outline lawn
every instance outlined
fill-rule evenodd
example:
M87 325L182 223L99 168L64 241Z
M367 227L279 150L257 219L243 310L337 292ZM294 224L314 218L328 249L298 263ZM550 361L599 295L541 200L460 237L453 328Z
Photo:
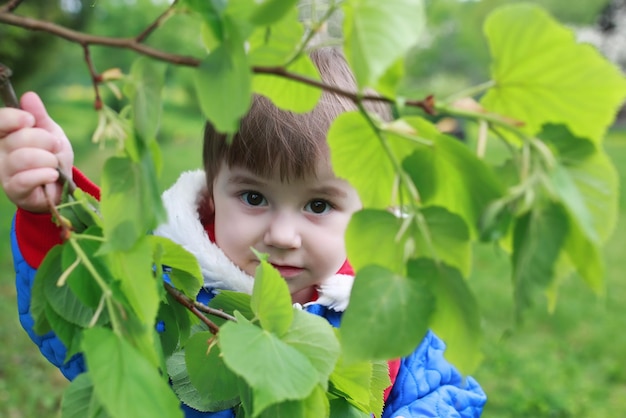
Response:
M620 173L621 182L620 219L616 230L605 251L607 263L607 293L605 298L596 298L575 276L564 284L558 306L553 314L548 314L545 304L540 302L529 311L523 324L515 328L513 321L508 261L505 254L490 246L477 247L471 285L481 301L484 331L484 361L475 374L489 396L484 417L620 417L626 409L626 369L623 356L626 351L625 317L623 306L626 294L622 273L626 268L626 134L615 132L607 142L607 148ZM0 196L0 229L4 238L0 243L0 337L3 343L0 352L0 417L13 418L56 417L62 393L67 384L59 372L45 361L23 331L18 323L8 236L13 209L4 196ZM200 166L200 148L201 128L200 117L173 106L167 109L162 144L165 162L162 187L172 182L180 171ZM77 165L97 181L102 161L113 152L109 149L102 150L89 143L89 137L97 118L87 102L81 101L60 106L61 98L48 98L51 114L65 126L77 149Z
M605 248L607 289L605 298L595 297L578 277L573 277L564 284L561 290L558 304L553 314L549 314L545 303L540 302L531 309L522 325L514 328L508 263L504 254L492 248L479 248L476 254L472 286L482 303L485 338L484 350L485 360L475 375L489 396L484 417L560 417L602 418L622 416L626 408L626 370L625 366L626 338L623 302L626 298L623 273L626 268L626 133L615 130L608 139L605 147L618 169L620 180L620 217L615 231Z

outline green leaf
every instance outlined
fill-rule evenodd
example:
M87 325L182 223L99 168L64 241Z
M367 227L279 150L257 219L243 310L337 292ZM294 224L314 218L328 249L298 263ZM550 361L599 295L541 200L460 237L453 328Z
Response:
M112 157L107 160L104 166L102 176L102 198L101 209L104 220L104 233L106 241L101 250L101 254L110 251L126 251L131 249L139 239L144 237L151 230L166 219L166 214L162 203L152 162L148 155L144 155L140 163L133 162L128 159L119 157Z
M178 346L180 338L180 333L176 314L173 307L168 303L161 303L159 306L159 310L157 316L157 323L161 321L164 329L158 333L158 335L161 345L164 357L167 357L173 353Z
M255 316L255 315L251 308L251 296L242 292L226 291L222 290L209 302L209 306L215 309L221 310L233 316L236 311L248 320L252 320ZM215 318L215 322L219 320L219 318Z
M412 47L416 44L424 28L425 24L423 1L419 0L388 0L384 2L376 0L347 0L341 5L345 14L343 25L344 45L346 56L354 71L359 87L374 86L383 73Z
M185 345L185 360L191 383L203 396L208 406L207 410L216 411L230 408L238 403L238 388L237 383L239 378L229 369L225 366L218 345L210 342L214 337L209 331L195 333Z
M200 320L191 312L177 301L167 292L166 297L167 304L170 308L175 318L177 328L179 335L179 342L184 343L190 334L192 325L199 324Z
M49 250L36 272L32 288L30 310L31 315L34 321L34 325L33 330L39 335L43 335L52 329L46 317L46 308L49 304L47 298L46 289L48 285L48 281L52 278L59 278L63 272L62 263L62 256L63 246L57 245Z
M190 297L195 298L204 283L202 273L198 261L194 255L190 253L182 246L167 238L156 236L150 236L149 238L153 248L153 252L159 251L160 255L160 261L163 265L173 269L175 271L190 273L187 275L173 273L169 275L172 282L173 286L180 290Z
M385 73L381 77L375 87L376 92L388 98L393 98L397 96L398 87L403 80L406 74L405 62L404 57L401 57L387 69Z
M331 376L331 383L329 393L346 399L352 404L364 412L371 413L369 408L371 401L371 381L373 373L373 362L365 361L353 361L351 358L348 362L345 358L345 351L340 358Z
M127 87L126 92L130 99L131 103L133 122L134 128L140 138L145 144L155 140L159 126L162 107L161 102L161 93L164 85L165 75L165 65L157 62L146 57L139 57L132 65Z
M384 398L384 392L391 384L389 373L389 365L387 361L377 361L372 363L372 375L370 385L370 399L369 410L376 416L382 416L385 401Z
M228 2L225 0L181 0L181 7L187 7L198 14L203 20L205 24L211 31L214 37L221 41L224 37L224 31L222 19L222 15Z
M253 394L251 389L242 378L239 381L239 388L241 403L238 409L237 413L236 418L244 418L254 416L252 403L253 401Z
M247 49L247 41L257 26L251 22L251 16L256 4L256 0L237 0L235 1L229 1L225 10L223 22L224 24L224 39L225 43L234 41L239 43L240 46Z
M357 271L369 264L374 264L401 275L405 274L405 263L407 256L406 238L397 238L402 225L403 221L388 211L375 209L364 209L353 214L347 229L345 236L348 258L353 268Z
M569 264L573 266L588 286L598 295L603 295L606 289L604 280L605 274L605 267L602 249L598 243L591 240L582 230L579 226L576 219L572 219L570 214L569 225L569 233L564 246L564 250L568 257Z
M62 259L63 263L63 269L67 275L66 282L72 291L80 300L84 304L94 309L100 304L102 296L102 290L96 281L92 278L91 274L86 268L84 262L80 261L74 249L71 245L64 245ZM113 281L106 257L95 256L101 244L101 243L95 240L82 240L76 243L82 250L96 270L105 281L109 283ZM98 237L102 237L102 231L97 227L92 227L85 230L84 234Z
M539 137L556 150L558 165L551 173L552 184L558 196L580 226L585 235L594 242L601 243L606 241L614 229L618 215L619 179L615 167L605 152L595 147L593 143L586 139L575 137L562 126L546 126Z
M438 259L454 267L458 268L465 277L469 276L472 258L470 237L467 225L461 217L448 211L444 208L432 206L423 209L421 213L423 217L425 226L429 232L427 238L421 230L415 237L415 258L424 257Z
M330 399L330 418L371 418L371 414L367 412L364 412L355 407L351 404L344 398L340 397L341 398Z
M158 289L162 284L156 280L153 274L152 263L152 249L146 236L132 248L124 252L114 252L109 254L109 259L113 273L120 281L121 289L130 305L138 316L139 320L146 324L154 324L160 301Z
M481 341L480 315L477 302L466 282L457 269L427 258L414 259L408 263L409 277L426 284L436 299L436 305L430 323L431 327L437 335L445 341L448 347L445 356L452 363L463 373L471 373L476 370L482 358L480 349Z
M565 208L560 204L548 201L545 205L535 208L517 221L514 229L512 258L514 293L518 317L522 310L531 304L533 290L539 288L545 288L555 279L555 266L570 230L569 220Z
M83 373L74 378L64 393L61 408L61 413L63 418L108 418L109 416L105 411L94 393L92 384L89 373Z
M530 135L536 134L544 123L565 123L575 135L588 138L598 143L614 120L616 112L626 97L626 80L620 70L606 59L591 45L578 43L572 30L560 24L539 6L524 3L508 5L494 11L486 20L484 28L493 58L492 75L495 85L481 100L482 105L489 110L522 121L525 125L521 128Z
M501 186L493 172L484 162L480 160L461 142L451 137L441 134L432 134L433 125L420 118L411 118L406 120L421 134L425 134L428 138L433 140L433 146L419 148L403 162L403 167L409 175L419 192L423 204L441 206L453 213L460 215L465 221L472 235L476 237L479 219L489 203L502 195Z
M331 162L336 175L349 181L352 186L358 191L360 199L365 207L378 208L387 208L394 203L392 197L397 176L393 165L379 139L366 119L360 112L346 112L337 117L329 129L328 140L331 151ZM396 158L400 161L416 149L416 144L403 138L391 136L389 143ZM363 167L367 167L368 175L363 175Z
M67 201L72 203L71 206L65 206L58 209L61 215L70 221L74 232L82 233L86 229L91 226L102 226L102 221L98 214L99 202L97 201L91 196L80 189L76 189L71 196L67 196Z
M343 317L340 329L342 346L348 358L356 360L383 360L405 356L412 352L424 336L428 328L429 318L434 308L431 295L423 281L401 276L379 266L371 265L359 270L355 279L350 303ZM372 299L371 294L377 294L376 298Z
M103 328L92 328L84 331L83 347L88 368L97 398L107 400L103 405L111 416L152 416L183 417L178 400L167 383L160 374L158 370L127 342L111 331Z
M187 405L199 411L209 411L212 405L210 399L207 399L204 393L200 393L191 383L187 368L185 361L185 353L179 350L167 359L167 369L171 382L173 390L181 401Z
M115 299L118 304L108 311L115 311L116 319L111 321L115 330L119 335L123 335L127 343L137 350L143 358L151 362L154 367L160 369L165 369L164 358L162 352L162 348L158 343L159 339L154 322L149 323L141 322L131 307L121 301L125 299L120 290L115 291Z
M256 25L270 25L280 20L291 11L295 11L298 0L263 0L255 2L254 10L251 13L250 20Z
M303 399L309 396L318 382L318 373L304 354L279 339L274 335L251 324L242 322L236 323L228 322L222 326L218 335L224 361L229 368L244 379L253 390L253 405L254 415L258 415L269 406L283 401Z
M260 263L256 270L250 306L261 324L262 328L279 336L283 336L290 326L293 320L294 310L292 306L291 297L289 290L285 281L280 275L278 271L267 262L266 257L260 257Z
M226 44L222 44L210 53L208 57L203 61L195 73L195 86L199 102L205 117L210 120L219 132L228 133L235 133L238 129L240 120L248 110L251 102L251 85L252 75L248 66L247 59L242 46L238 45L229 48Z
M562 261L561 271L568 271L567 267L574 267L579 274L592 290L598 294L603 294L605 270L601 246L608 238L613 230L617 221L618 211L619 180L616 170L609 157L601 149L597 149L591 141L573 136L564 126L545 126L539 136L555 149L558 165L550 174L551 185L568 212L570 230L564 246L568 262Z
M328 417L330 410L329 401L323 388L318 385L314 389L310 396L302 400L294 401L289 401L269 406L260 416L260 418L277 418L281 417L298 418L317 418Z
M299 81L295 81L287 78L275 75L258 74L254 76L253 85L254 92L268 97L278 108L291 111L297 113L305 113L313 110L321 97L321 89L307 85ZM307 55L302 55L286 69L290 72L310 79L319 81L320 77L317 69Z
M281 339L290 346L296 349L301 353L306 356L316 370L319 378L319 385L324 388L327 388L329 378L340 355L341 349L333 328L324 318L299 310L294 310L294 319L288 331Z
M55 271L60 271L53 264L45 266L45 271L51 275L42 276L38 275L36 281L41 280L41 289L49 305L60 318L72 324L85 328L90 326L91 322L95 315L97 309L85 305L74 293L68 284L61 286L56 285L59 277L51 274ZM36 304L33 313L37 317L41 314L40 310L43 305ZM106 322L106 317L100 316L98 322L101 324ZM94 280L90 275L86 277L82 277L83 280ZM56 323L49 322L54 330ZM59 322L59 326L65 326L65 325ZM56 262L52 258L51 262ZM58 259L59 264L61 259Z
M50 304L47 304L45 310L46 320L50 325L55 335L62 341L66 348L65 359L64 361L68 361L73 355L80 351L80 339L81 333L84 328L70 322L62 317L52 308Z
M287 64L294 56L300 45L304 36L304 28L301 22L298 21L298 11L294 8L282 19L269 27L265 26L257 27L248 39L249 45L249 61L251 66L264 66L268 67L283 66Z
M489 204L483 213L479 222L479 239L483 242L497 242L510 234L511 227L513 223L515 207L511 206L505 199L500 199Z

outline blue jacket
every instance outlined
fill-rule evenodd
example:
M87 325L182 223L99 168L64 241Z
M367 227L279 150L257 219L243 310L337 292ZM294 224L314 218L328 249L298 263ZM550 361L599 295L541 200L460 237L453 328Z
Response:
M451 417L471 418L480 416L486 400L484 392L472 377L463 377L444 357L445 344L432 332L428 332L419 346L412 354L401 360L397 376L386 402L382 418ZM204 173L193 172L184 174L172 188L164 193L164 202L168 211L176 211L177 216L169 216L173 221L156 229L155 233L169 238L180 244L197 257L204 275L206 289L225 289L250 292L253 279L243 273L228 260L220 249L208 240L202 229L192 223L197 222L196 198L204 181ZM19 247L14 224L11 235L20 321L23 327L45 357L53 364L70 380L86 370L82 355L75 355L65 363L66 348L54 333L39 336L33 330L33 319L30 313L31 291L36 270L26 262ZM351 285L351 278L344 275L338 275L329 279L318 288L319 297L317 302L305 305L307 311L325 318L334 326L338 326L348 301ZM233 412L228 410L212 413L196 411L182 404L186 418L234 418ZM199 300L206 303L212 292L202 291ZM232 278L226 284L220 280L225 277ZM175 200L177 204L172 206L167 203Z

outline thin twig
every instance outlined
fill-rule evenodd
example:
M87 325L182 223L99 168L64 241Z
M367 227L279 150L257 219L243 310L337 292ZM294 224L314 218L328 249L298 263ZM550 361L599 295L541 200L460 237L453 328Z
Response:
M95 98L94 108L98 111L102 109L102 101L99 88L99 85L102 80L102 76L98 74L92 61L90 52L89 45L84 44L83 47L85 59L87 65L92 79L92 83L94 88Z
M211 314L227 319L233 318L221 311L206 307L206 306L198 303L191 299L167 282L164 282L164 286L167 292L179 303L184 306L204 323L215 336L219 331L219 327L202 313L206 308L211 309Z
M8 107L19 108L19 103L16 96L15 92L10 81L10 79L12 72L10 68L0 63L0 98L4 103Z
M195 306L201 311L208 314L227 320L234 322L237 322L237 319L235 317L228 314L221 310L209 307L199 302L195 301L194 302Z
M135 37L135 41L139 43L144 42L147 37L162 25L173 13L178 0L174 0L170 5L169 8L164 11L156 20L137 36Z
M0 12L12 12L17 9L17 7L21 4L23 0L12 0L7 3L7 4L0 8Z
M71 233L73 229L72 225L63 218L57 209L56 204L48 193L45 185L40 185L41 188L47 202L48 208L50 212L56 220L57 225L61 228L61 237L63 241L67 240L71 237Z
M196 308L202 312L227 320L234 322L237 322L237 319L235 317L228 314L221 310L215 309L196 301L189 298L173 286L167 283L165 284L170 287L173 292L179 293L182 297L187 298L190 302L194 304Z

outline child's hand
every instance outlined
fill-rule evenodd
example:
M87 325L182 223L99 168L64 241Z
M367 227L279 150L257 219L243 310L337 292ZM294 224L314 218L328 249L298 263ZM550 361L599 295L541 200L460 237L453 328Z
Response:
M20 208L33 212L47 212L49 207L42 186L46 184L47 193L55 203L59 202L63 186L56 182L58 178L57 166L70 178L74 155L71 145L61 128L49 117L41 100L35 93L25 93L20 101L22 110L11 108L0 108L0 183L9 199Z

